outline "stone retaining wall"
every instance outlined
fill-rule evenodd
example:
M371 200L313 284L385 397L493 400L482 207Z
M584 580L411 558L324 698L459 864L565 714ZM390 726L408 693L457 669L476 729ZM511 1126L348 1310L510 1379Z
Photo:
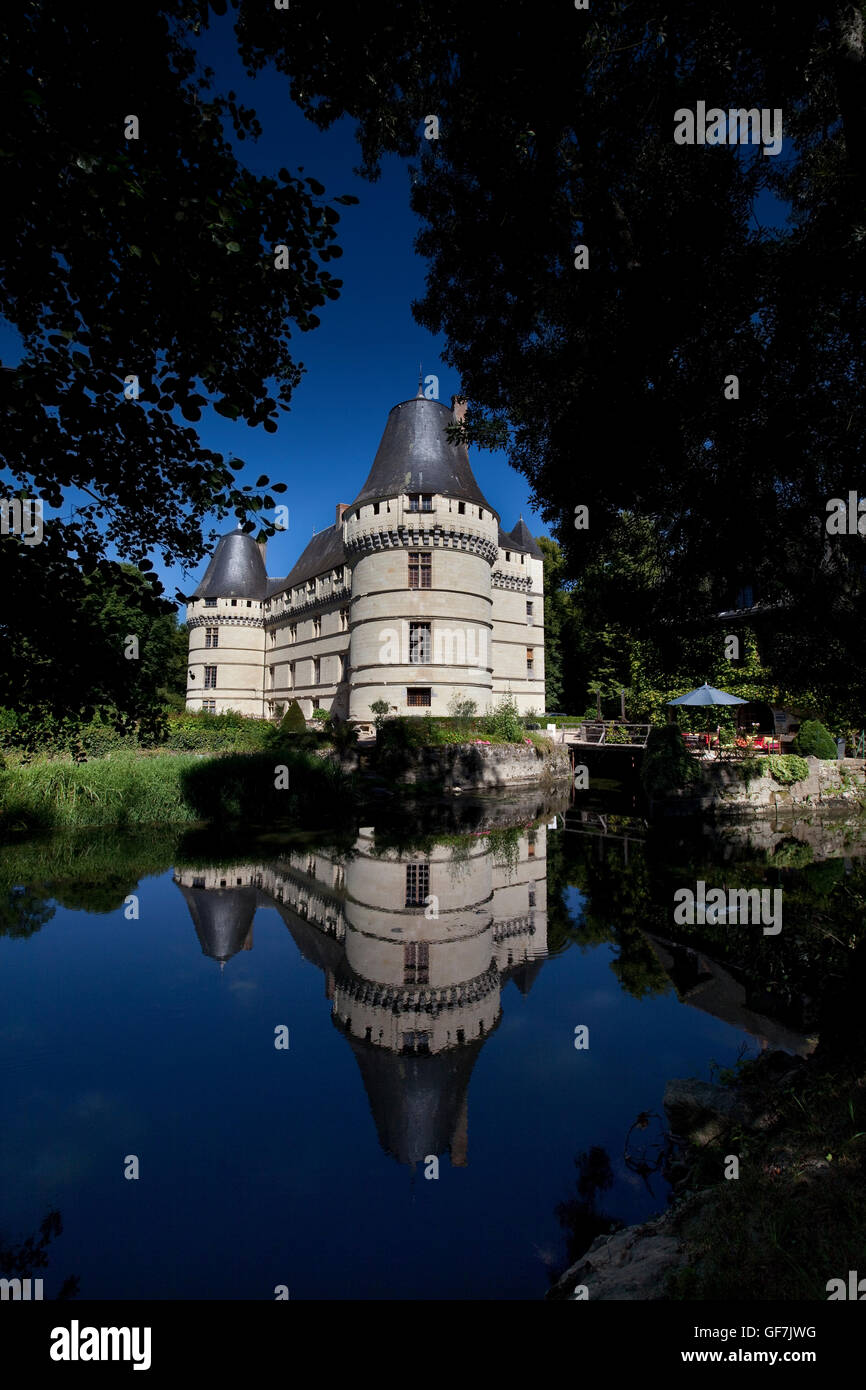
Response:
M448 790L494 789L537 783L551 783L571 778L570 754L566 748L558 747L546 752L525 744L503 745L462 744L422 748L407 754L407 767L396 780L408 784L430 781L440 782Z
M782 785L768 775L744 779L742 763L705 764L701 767L705 780L703 786L685 788L653 801L653 811L680 813L708 812L719 816L756 817L821 808L823 812L842 812L848 814L866 807L866 760L850 758L834 761L810 757L805 760L809 766L809 776L789 786Z

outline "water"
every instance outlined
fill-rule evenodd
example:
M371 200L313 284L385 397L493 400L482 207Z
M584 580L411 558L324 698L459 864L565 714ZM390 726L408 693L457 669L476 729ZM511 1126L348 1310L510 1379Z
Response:
M820 888L826 907L841 881L861 883L864 860L859 831L824 864L789 835L757 849L731 837L649 840L639 817L605 822L548 807L508 808L478 801L449 814L444 839L431 812L419 824L400 816L343 838L277 837L225 844L197 835L45 842L8 848L0 863L0 1244L8 1255L55 1210L63 1230L43 1242L45 1296L53 1299L64 1284L83 1299L271 1299L285 1285L291 1298L536 1299L601 1230L664 1210L669 1190L662 1174L664 1087L670 1077L711 1075L769 1044L807 1053L814 1046L816 994L794 988L780 963ZM670 886L734 864L743 882L784 886L791 899L784 944L752 937L760 988L672 941ZM588 1048L574 1046L579 1027L588 1027ZM434 1001L416 1009L417 993L433 990Z

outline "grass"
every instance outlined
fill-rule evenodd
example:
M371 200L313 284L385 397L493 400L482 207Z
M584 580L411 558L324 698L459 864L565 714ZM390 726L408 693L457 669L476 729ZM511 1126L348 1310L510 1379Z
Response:
M82 764L46 762L8 768L0 773L0 834L103 827L122 829L160 825L184 826L199 822L264 824L301 818L316 824L342 821L351 803L346 794L352 783L333 764L306 751L286 747L272 752L199 757L162 752L145 757L126 750ZM275 785L287 779L276 774L279 766L288 769L288 787Z
M761 1132L734 1136L721 1145L702 1150L689 1184L697 1187L710 1180L719 1183L693 1219L684 1218L682 1231L689 1253L689 1263L673 1276L668 1296L686 1300L827 1300L827 1280L847 1277L848 1270L862 1268L866 1236L866 1187L862 1181L866 1148L866 1099L862 1066L849 1063L827 1069L812 1062L779 1094L771 1127ZM719 1181L727 1152L740 1156L740 1177L735 1181Z

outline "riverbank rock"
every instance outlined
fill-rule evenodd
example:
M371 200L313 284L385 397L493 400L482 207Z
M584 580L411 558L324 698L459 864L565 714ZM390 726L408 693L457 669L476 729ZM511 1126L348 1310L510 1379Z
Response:
M672 1135L698 1145L712 1143L731 1127L751 1127L756 1120L755 1105L737 1091L693 1078L670 1080L666 1085L663 1102Z
M649 1301L666 1299L667 1277L685 1261L685 1245L678 1230L681 1208L673 1208L651 1221L597 1238L587 1253L568 1270L547 1294L547 1299L561 1301Z

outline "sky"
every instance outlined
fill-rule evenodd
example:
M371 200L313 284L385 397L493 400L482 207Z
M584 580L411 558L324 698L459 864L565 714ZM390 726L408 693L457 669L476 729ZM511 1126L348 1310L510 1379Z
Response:
M322 324L313 332L294 335L294 352L308 368L275 435L229 421L206 409L196 430L206 448L245 459L248 466L236 477L253 485L261 474L287 484L287 492L275 499L289 507L289 531L268 541L268 574L285 576L314 532L334 523L336 503L351 503L365 481L392 406L417 395L420 363L424 376L439 376L439 399L447 405L460 390L460 379L439 358L445 342L415 324L409 305L424 295L426 264L412 249L419 222L409 208L409 165L393 157L384 159L381 179L372 185L351 173L361 157L348 119L321 133L289 100L287 79L266 71L249 80L237 55L230 14L203 33L197 45L202 62L215 70L215 90L235 90L239 103L255 108L264 131L259 141L236 143L230 124L225 131L241 161L255 173L275 176L281 166L324 183L327 201L348 192L361 199L357 206L339 207L338 241L345 254L329 269L344 282L340 298L318 309ZM534 535L548 533L530 507L527 481L508 465L504 452L471 450L470 461L482 491L509 531L521 513ZM207 559L191 571L165 566L157 551L149 554L168 597L191 592L204 573ZM0 324L0 360L11 364L19 359L14 332ZM235 528L233 516L208 522L220 535ZM65 515L77 500L70 492ZM109 548L110 558L128 559ZM46 519L58 514L46 507Z

